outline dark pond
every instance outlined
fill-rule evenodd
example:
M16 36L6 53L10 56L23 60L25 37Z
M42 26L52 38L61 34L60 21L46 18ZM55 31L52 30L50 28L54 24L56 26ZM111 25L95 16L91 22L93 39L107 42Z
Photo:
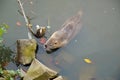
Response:
M33 0L33 4L32 7L27 4L24 6L26 9L27 14L28 14L33 17L35 16L35 17L32 21L33 25L37 25L38 24L42 26L47 26L48 17L49 17L51 29L50 27L50 34L52 34L55 30L59 29L62 24L63 24L65 20L74 15L80 10L84 11L83 12L83 17L82 19L83 27L80 33L66 46L51 54L47 54L43 49L40 49L37 55L38 55L38 59L47 66L57 71L63 76L64 76L69 80L120 80L120 27L120 1L118 0ZM28 30L26 29L24 19L17 11L19 8L16 0L0 0L0 23L4 23L3 22L7 23L10 27L8 31L8 34L5 34L4 38L6 41L6 45L11 47L14 51L16 45L14 45L17 39L21 39L28 38L27 33ZM19 28L16 24L17 21L21 22L21 26ZM35 13L33 15L28 12L32 9ZM13 69L12 65L11 65L7 68L12 69ZM31 0L27 0L25 1L29 1ZM43 47L38 47L41 48ZM84 60L86 59L87 61Z

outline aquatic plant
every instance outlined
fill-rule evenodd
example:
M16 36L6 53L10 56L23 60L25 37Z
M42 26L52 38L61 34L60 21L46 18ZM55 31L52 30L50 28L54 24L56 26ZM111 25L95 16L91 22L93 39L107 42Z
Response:
M14 80L16 76L20 76L21 72L20 74L20 70L15 70L17 71L11 70L5 70L4 67L5 66L10 62L14 60L14 55L15 51L14 53L10 48L11 47L6 47L3 42L4 38L3 37L4 33L6 33L8 28L10 27L6 24L4 23L0 25L0 80Z
M3 44L1 44L0 47L0 62L1 66L5 66L8 62L13 61L13 56L14 52L8 47L7 47Z
M13 54L14 52L9 48L11 47L6 47L3 42L4 39L3 38L4 33L6 33L8 28L10 27L6 24L4 23L2 24L0 24L0 65L3 67L9 62L13 60Z
M6 24L4 23L0 25L0 43L4 42L3 41L3 34L7 32L7 29L10 27Z
M18 76L21 77L21 71L19 69L15 71L16 70L4 70L0 65L0 80L16 80L14 79Z

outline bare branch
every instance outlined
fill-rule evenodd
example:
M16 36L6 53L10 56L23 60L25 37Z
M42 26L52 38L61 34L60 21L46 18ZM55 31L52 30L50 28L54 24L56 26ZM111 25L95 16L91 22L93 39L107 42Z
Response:
M27 25L29 25L29 22L26 15L22 4L20 0L18 0L19 5L21 9L23 16Z
M23 15L24 19L25 19L26 25L28 28L29 29L30 28L31 30L32 24L31 26L30 21L28 15L27 17L24 10L23 5L20 0L17 0L19 5L22 12L19 11L20 14ZM31 39L32 39L32 36L28 30L28 38Z

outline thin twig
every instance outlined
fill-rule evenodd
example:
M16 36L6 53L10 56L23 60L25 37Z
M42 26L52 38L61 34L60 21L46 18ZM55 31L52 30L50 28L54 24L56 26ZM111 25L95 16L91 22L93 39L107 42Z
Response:
M23 6L20 0L18 0L18 2L20 6L23 16L27 25L29 24L28 20L25 13Z
M31 28L30 23L29 17L27 17L24 10L23 5L20 0L18 0L18 3L22 12L20 12L22 16L23 14L24 20L25 18L26 25L29 29L30 26ZM28 30L28 38L31 39L32 39L32 36Z
M26 17L28 21L28 24L32 24L31 23L30 20L33 20L27 16ZM20 13L23 17L23 13L19 10L18 9L19 15ZM28 25L27 26L30 27ZM32 25L31 26L32 28Z

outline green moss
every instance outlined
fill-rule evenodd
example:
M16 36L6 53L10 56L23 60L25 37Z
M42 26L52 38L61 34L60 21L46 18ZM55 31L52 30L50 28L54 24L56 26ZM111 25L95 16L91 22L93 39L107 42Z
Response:
M0 43L2 43L3 39L3 34L7 32L7 29L10 27L6 24L4 23L0 25Z

